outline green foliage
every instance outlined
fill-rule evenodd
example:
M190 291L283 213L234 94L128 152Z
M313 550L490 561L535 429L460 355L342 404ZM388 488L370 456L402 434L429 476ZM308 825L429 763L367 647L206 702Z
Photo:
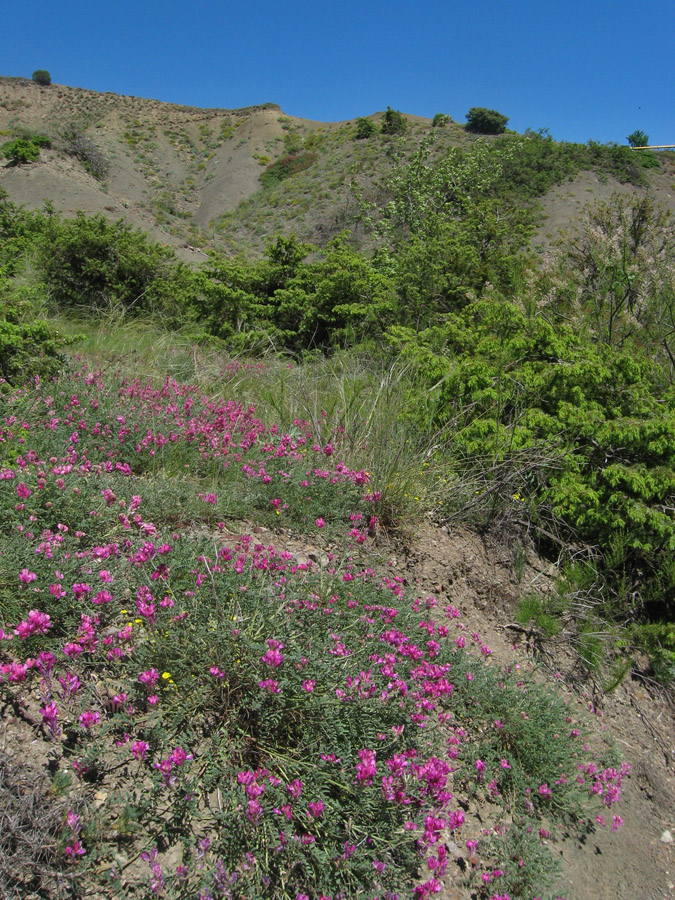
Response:
M111 223L102 215L87 217L80 212L74 220L61 220L54 216L47 217L39 242L36 258L37 271L48 289L50 303L58 309L90 313L116 310L136 315L151 311L168 316L170 321L180 320L183 314L182 304L192 289L192 277L188 269L175 261L171 251L153 242L143 233L133 229L121 220Z
M32 80L38 84L42 86L47 86L51 84L51 77L50 73L46 70L39 69L34 71L32 75Z
M493 146L481 141L467 151L456 148L440 156L433 154L435 140L429 135L407 163L396 163L387 182L388 203L375 212L377 232L388 242L381 258L394 274L402 300L400 324L417 328L436 323L438 315L464 305L472 292L481 291L488 282L510 293L518 282L522 268L522 252L528 231L515 214L510 219L504 215L503 204L496 196L505 165L518 148L512 143Z
M368 118L360 117L356 119L356 128L355 139L366 139L372 136L377 130L374 122Z
M651 195L628 197L616 195L606 202L597 204L586 212L578 237L562 250L560 263L567 285L556 293L556 304L577 315L582 314L597 339L613 346L647 352L660 366L669 384L675 379L675 226L667 211L657 206Z
M297 152L290 155L285 156L271 164L260 174L260 180L265 188L271 188L282 181L295 175L311 167L317 160L318 154L314 152Z
M30 212L18 207L9 200L6 192L0 187L0 279L5 277L9 278L17 274L21 269L25 258L30 254L43 226L43 217L39 214Z
M494 135L501 134L505 131L508 117L494 110L476 107L472 107L466 114L467 123L466 130L473 133L485 135Z
M614 546L611 575L615 587L627 576L629 588L616 602L627 613L625 598L638 596L649 605L671 604L675 583L668 573L675 546L675 523L669 511L675 480L675 408L659 394L655 365L612 347L585 339L574 326L562 322L555 325L506 301L486 296L446 319L445 324L416 334L399 328L390 330L395 346L429 372L429 392L426 404L415 398L415 411L425 415L431 403L439 423L451 427L451 450L460 471L470 471L473 480L481 467L486 476L479 495L488 518L517 492L530 501L530 510L548 533L565 526L567 533L604 549L609 567L609 551Z
M311 347L331 348L381 332L391 317L397 303L391 282L348 246L344 240L338 239L327 248L321 261L306 263L304 259L312 248L292 238L280 238L268 248L266 260L251 265L242 259L230 260L213 254L203 270L202 290L194 300L194 310L197 317L212 334L227 340L233 347L251 349L266 342L298 352Z
M432 122L432 127L436 128L446 126L451 120L449 115L444 113L439 112L434 115Z
M645 178L642 168L651 167L653 159L658 165L658 158L653 154L647 153L643 154L633 152L629 147L615 144L599 144L593 141L589 141L588 146L590 161L593 167L601 166L603 170L623 183L631 183L639 186L645 184ZM647 160L647 166L644 165L644 160Z
M552 613L548 608L549 604L535 593L531 593L520 600L516 615L516 621L525 626L533 625L548 635L554 635L560 632L561 626L559 616Z
M387 135L393 136L402 134L407 130L408 122L400 111L395 110L388 106L383 118L381 128L381 133Z
M644 147L649 145L649 135L639 129L637 129L628 135L626 139L631 147Z
M32 141L26 139L20 138L4 143L0 149L4 157L9 160L10 165L20 165L37 161L40 155L40 146Z
M13 322L8 319L11 309L5 309L0 320L0 379L10 383L21 384L36 376L48 377L57 373L64 365L63 349L74 340L66 339L46 321L36 320L29 322Z

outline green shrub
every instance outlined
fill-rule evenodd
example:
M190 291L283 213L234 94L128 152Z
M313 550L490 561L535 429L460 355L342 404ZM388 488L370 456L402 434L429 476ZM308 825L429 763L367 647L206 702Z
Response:
M377 131L375 124L369 119L362 117L356 118L356 128L355 139L366 139L372 136Z
M388 106L383 118L381 129L381 133L392 136L403 134L407 129L407 121L401 112Z
M487 135L492 135L501 134L505 131L508 117L494 110L484 108L472 107L466 115L467 121L466 130L473 133Z
M9 161L10 165L20 165L37 161L40 155L40 146L31 140L20 138L3 144L1 149L3 154Z
M631 147L644 147L649 145L649 136L644 131L637 129L628 135L626 139Z
M42 70L40 69L33 72L32 76L32 80L38 84L42 86L47 86L51 84L51 74L46 70Z
M432 127L443 127L448 124L451 120L449 115L444 113L436 113L433 118L432 123Z
M79 310L87 313L116 310L134 315L143 314L153 311L168 316L176 323L182 316L182 305L185 295L191 289L192 277L187 267L175 261L172 251L153 242L144 234L121 221L111 223L101 214L91 217L79 213L74 220L65 221L53 216L48 218L39 240L35 261L38 273L47 287L50 301L59 310Z

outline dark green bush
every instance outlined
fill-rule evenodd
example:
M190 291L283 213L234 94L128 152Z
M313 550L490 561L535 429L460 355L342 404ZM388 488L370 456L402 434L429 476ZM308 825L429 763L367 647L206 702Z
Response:
M381 129L382 133L390 136L402 134L407 130L407 121L401 112L388 106L383 118Z
M487 135L492 135L501 134L505 131L508 117L494 110L484 108L472 107L466 115L467 121L466 130L473 133Z
M443 127L448 124L451 120L449 115L444 113L436 113L433 118L432 123L432 127Z
M51 84L51 74L46 70L42 70L40 69L33 72L32 76L32 80L38 84L42 86L47 86Z
M117 310L134 315L155 312L169 317L174 322L182 318L182 302L192 286L192 277L186 267L176 261L171 250L153 242L144 234L121 221L111 223L101 214L89 218L80 212L74 220L65 221L52 216L47 219L39 241L36 259L38 273L47 287L50 301L56 309L92 312Z
M637 129L628 135L626 139L631 147L644 147L649 145L649 135L639 129Z

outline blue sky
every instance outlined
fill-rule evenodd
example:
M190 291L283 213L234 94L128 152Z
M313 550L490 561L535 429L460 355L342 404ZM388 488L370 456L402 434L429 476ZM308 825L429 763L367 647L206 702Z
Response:
M626 135L638 127L649 134L652 143L675 144L674 58L675 4L670 0L513 0L509 3L492 0L416 0L313 2L302 0L244 2L187 0L114 0L106 4L68 0L61 2L6 4L0 37L0 74L29 76L38 68L47 69L58 83L197 106L230 108L274 101L288 114L324 121L340 121L392 107L411 114L430 116L443 111L462 123L470 106L489 107L507 115L514 130L548 127L556 140L625 142Z

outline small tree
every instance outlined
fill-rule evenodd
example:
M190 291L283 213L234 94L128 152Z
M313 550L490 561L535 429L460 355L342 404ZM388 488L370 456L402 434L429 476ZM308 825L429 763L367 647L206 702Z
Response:
M478 134L493 135L504 133L509 118L495 110L473 107L466 114L467 121L466 130L470 132Z
M43 86L47 86L51 84L51 77L50 73L46 70L35 70L32 75L32 80L38 84Z
M404 133L407 128L407 122L402 113L397 110L393 110L389 105L384 115L384 119L381 128L381 133L389 135L395 135Z
M369 119L362 117L356 118L356 130L355 139L366 139L372 136L376 130L375 124Z
M649 145L649 136L644 131L637 129L628 135L626 139L631 147L644 147Z
M433 118L432 127L443 127L450 122L450 115L443 113L436 113Z
M27 139L17 139L3 144L1 150L4 157L8 159L10 165L19 165L36 161L40 155L40 146L32 141Z

